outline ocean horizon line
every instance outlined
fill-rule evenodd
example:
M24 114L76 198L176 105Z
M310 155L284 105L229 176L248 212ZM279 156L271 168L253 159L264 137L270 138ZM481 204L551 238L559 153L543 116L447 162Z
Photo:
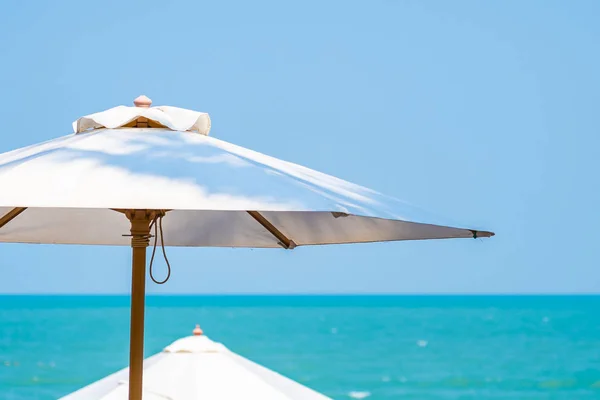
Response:
M437 297L461 297L465 296L480 297L541 297L548 296L552 297L559 296L571 297L575 296L588 297L595 297L600 296L600 293L543 292L539 293L531 292L518 292L514 293L504 292L493 292L489 293L481 292L477 292L457 293L453 292L413 293L399 293L355 292L342 292L338 293L326 292L275 292L271 293L267 292L230 292L224 293L210 292L208 293L147 293L145 297L236 297L240 296L249 297L311 297L315 296L334 297L358 297L362 296L367 297L426 297L430 296ZM5 293L0 292L0 297L8 297L12 296L19 297L29 296L34 297L40 296L59 297L63 296L68 297L129 297L130 293L125 292L121 293L92 293L62 292L36 293L32 292L14 293L9 292Z

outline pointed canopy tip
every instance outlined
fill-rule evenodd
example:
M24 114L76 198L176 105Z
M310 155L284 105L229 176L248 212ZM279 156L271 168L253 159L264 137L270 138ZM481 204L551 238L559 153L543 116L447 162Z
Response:
M193 331L193 335L195 336L199 336L203 335L203 332L199 325L200 324L196 324L196 325Z
M494 232L486 231L478 231L475 230L471 231L473 234L474 238L489 238L495 236L495 234Z
M136 107L149 108L152 104L152 100L146 96L145 95L141 95L137 97L133 102Z

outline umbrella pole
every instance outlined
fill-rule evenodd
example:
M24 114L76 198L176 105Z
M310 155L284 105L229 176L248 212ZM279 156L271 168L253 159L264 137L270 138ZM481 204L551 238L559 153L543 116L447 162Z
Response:
M149 244L149 227L151 219L151 213L145 210L134 210L126 213L131 222L132 272L131 308L130 331L130 356L129 379L129 400L142 400L143 367L144 353L144 328L146 261L146 250Z

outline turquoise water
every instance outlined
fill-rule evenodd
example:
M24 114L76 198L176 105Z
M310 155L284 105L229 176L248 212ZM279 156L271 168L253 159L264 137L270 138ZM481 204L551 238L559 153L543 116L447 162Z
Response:
M365 398L370 399L600 399L600 297L585 296L228 296L148 297L146 329L146 354L151 355L178 338L189 334L198 322L208 336L227 345L230 349L303 383L336 399ZM13 400L54 399L126 366L128 359L128 335L129 299L124 296L0 296L0 398Z

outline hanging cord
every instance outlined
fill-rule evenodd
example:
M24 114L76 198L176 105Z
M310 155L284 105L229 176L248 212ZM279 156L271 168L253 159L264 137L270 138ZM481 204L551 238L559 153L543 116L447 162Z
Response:
M165 283L169 280L171 273L171 269L169 261L167 257L164 245L163 231L162 224L163 215L157 215L152 222L150 226L150 230L154 225L154 243L150 262L149 269L150 278L151 278L153 282L160 285ZM160 233L160 239L163 256L167 266L167 275L164 280L160 281L155 278L153 274L153 263L157 246L158 236L159 231Z

